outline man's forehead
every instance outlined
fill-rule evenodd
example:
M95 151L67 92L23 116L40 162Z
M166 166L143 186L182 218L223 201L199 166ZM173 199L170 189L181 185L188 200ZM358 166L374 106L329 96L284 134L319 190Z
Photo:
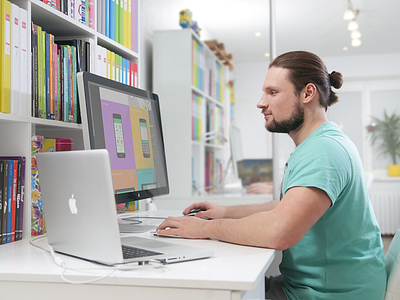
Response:
M289 79L288 78L288 70L284 68L276 67L272 67L268 70L263 87L263 89L270 89L286 83L290 83Z

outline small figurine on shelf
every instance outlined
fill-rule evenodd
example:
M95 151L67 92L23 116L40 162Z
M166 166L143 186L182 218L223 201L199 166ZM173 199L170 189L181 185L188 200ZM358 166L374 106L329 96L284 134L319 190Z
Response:
M188 9L184 9L186 10L181 10L179 14L180 16L179 23L182 28L191 28L195 31L198 36L200 36L200 32L201 30L198 26L198 25L197 21L192 21L192 12Z

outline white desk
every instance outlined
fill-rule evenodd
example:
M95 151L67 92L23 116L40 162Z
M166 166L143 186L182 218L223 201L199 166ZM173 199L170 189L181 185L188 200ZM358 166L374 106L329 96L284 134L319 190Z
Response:
M38 297L42 299L72 300L85 299L125 299L221 299L264 299L264 274L274 258L275 251L273 250L236 245L210 240L195 240L152 237L149 233L145 233L148 237L162 239L174 243L190 245L214 250L215 255L208 259L165 265L143 266L137 266L137 269L129 271L117 271L109 277L90 284L71 284L64 282L60 276L61 270L53 261L49 253L29 245L29 240L24 240L0 246L0 281L1 299L28 299L32 297ZM82 281L108 274L111 271L94 264L66 256L61 256L69 268L77 269L90 268L86 273L67 271L66 276L69 280ZM167 216L174 213L158 211L157 216ZM37 241L38 244L46 243L45 239Z

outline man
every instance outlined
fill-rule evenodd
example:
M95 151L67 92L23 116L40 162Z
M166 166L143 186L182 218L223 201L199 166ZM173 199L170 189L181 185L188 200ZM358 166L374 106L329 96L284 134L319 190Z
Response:
M337 72L328 73L321 59L312 53L299 51L283 54L271 62L263 87L263 95L257 105L266 120L266 129L272 132L288 133L297 147L285 164L280 199L260 204L224 207L207 202L194 203L183 211L184 215L195 208L203 209L193 217L169 218L156 229L161 234L174 234L189 238L207 238L246 245L284 250L280 266L281 276L266 279L266 297L270 299L364 299L384 299L386 285L386 272L381 235L368 196L362 165L356 147L341 131L337 125L327 120L326 109L339 100L330 87L341 88L343 76ZM212 221L200 219L208 216Z

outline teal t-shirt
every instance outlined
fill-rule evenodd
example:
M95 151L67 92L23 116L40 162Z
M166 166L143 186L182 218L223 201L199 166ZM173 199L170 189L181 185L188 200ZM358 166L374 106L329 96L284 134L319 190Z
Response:
M331 200L333 204L296 245L283 251L280 271L284 275L283 288L288 300L300 299L305 300L319 299L362 300L380 300L384 298L386 287L386 275L384 253L380 230L370 202L366 185L361 161L357 150L353 143L345 136L337 125L331 122L323 124L296 148L285 165L282 186L282 197L291 187L315 187L325 191Z

